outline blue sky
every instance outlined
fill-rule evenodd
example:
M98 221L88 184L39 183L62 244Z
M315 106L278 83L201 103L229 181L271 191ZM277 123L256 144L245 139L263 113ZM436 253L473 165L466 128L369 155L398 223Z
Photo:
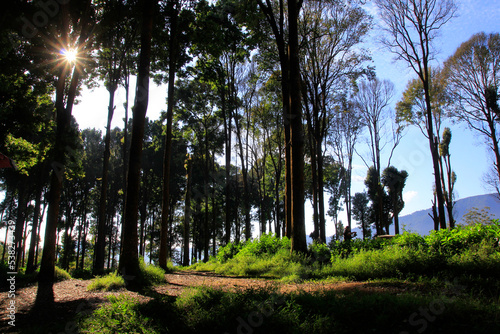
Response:
M404 193L406 205L401 215L409 214L417 210L430 208L432 196L433 177L428 142L418 129L414 128L408 130L400 145L396 149L391 164L398 168L407 170L409 174ZM450 148L453 168L458 176L456 187L456 199L492 192L486 189L482 180L492 161L485 145L485 140L469 130L462 124L455 124L447 120L443 126L450 126L453 136ZM500 5L497 0L476 1L470 0L462 0L457 3L459 7L458 16L452 19L442 30L434 45L438 52L434 65L440 64L453 53L461 43L469 39L475 32L500 32ZM400 99L408 81L416 76L404 62L393 62L394 55L389 53L379 44L371 42L367 44L372 55L378 78L391 80L395 84L396 92L392 102L393 106ZM90 92L86 90L80 99L82 102L74 107L73 113L81 128L94 127L104 129L107 112L107 92L103 87ZM157 87L152 85L148 114L151 119L157 119L161 111L165 108L166 87ZM363 180L366 174L366 167L360 158L355 158L353 193L365 190ZM122 127L124 92L120 90L117 97L113 126ZM312 226L310 222L311 210L307 208L306 213L308 221L306 233L312 232ZM371 41L380 36L381 31L375 28L367 39ZM372 5L367 5L370 13L376 17L376 12ZM333 235L333 226L328 225L326 234ZM339 218L345 222L345 214L341 214ZM362 145L358 150L363 151ZM133 89L130 96L133 98Z

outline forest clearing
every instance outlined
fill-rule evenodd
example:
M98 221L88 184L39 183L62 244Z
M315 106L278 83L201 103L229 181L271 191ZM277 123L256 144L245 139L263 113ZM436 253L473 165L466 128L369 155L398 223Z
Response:
M494 0L60 0L9 0L2 5L0 30L0 295L1 332L11 333L123 333L500 333L500 222L485 208L470 207L459 219L456 206L459 195L493 193L495 204L500 204L500 7ZM399 218L407 210L415 210L430 208L421 224L423 235L408 231Z
M167 273L154 266L142 266L147 283L138 291L127 290L127 279L113 273L94 279L73 279L66 273L59 273L54 288L54 304L52 308L34 310L37 287L30 284L17 290L18 312L16 316L17 327L7 326L9 319L3 314L1 330L16 333L204 333L391 333L493 333L500 331L500 261L499 244L500 226L498 222L491 225L476 225L438 233L426 238L407 232L395 238L375 241L332 244L329 249L320 245L310 246L310 255L306 257L290 253L287 238L281 239L268 235L241 246L230 244L207 263L198 263L186 268L170 267ZM8 300L6 292L1 292L3 310Z

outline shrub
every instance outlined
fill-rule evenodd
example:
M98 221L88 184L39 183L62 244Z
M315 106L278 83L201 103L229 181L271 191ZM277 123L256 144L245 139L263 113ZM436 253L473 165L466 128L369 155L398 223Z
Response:
M72 278L71 275L66 271L56 266L55 265L54 277L56 282L73 279Z
M122 276L118 275L117 272L109 274L105 276L96 278L92 283L87 286L87 291L107 291L118 290L125 287L125 282Z
M143 316L138 310L138 303L131 297L124 295L114 296L112 295L107 297L111 303L98 309L89 317L80 321L80 333L139 333L149 334L157 333L153 325L151 320Z
M314 242L308 246L309 252L311 254L312 260L316 261L320 263L328 263L331 257L331 252L327 245L323 243L319 243L315 241L316 242Z
M427 245L424 238L417 233L411 233L406 231L402 234L398 235L394 237L392 241L393 243L404 247L408 247L414 249L419 249L419 248Z
M281 238L276 237L274 234L270 233L268 234L264 234L259 238L252 241L247 242L236 256L248 256L246 255L260 256L264 254L272 255L277 253L280 249L285 249L289 251L291 247L291 243L289 238L285 237Z
M91 270L89 269L84 269L78 268L80 269L74 269L71 271L71 275L73 278L84 279L89 279L93 278L93 275Z
M329 243L329 247L331 252L332 259L339 257L346 257L352 254L358 253L364 251L382 249L387 246L392 244L392 239L382 239L376 238L374 239L365 239L367 240L357 239L352 240L349 242L342 242L337 240L333 240Z
M165 276L165 272L162 268L146 264L141 258L140 262L140 266L144 281L144 286L158 285L166 282Z
M229 242L226 246L220 247L216 256L217 261L220 263L224 263L231 259L242 249L243 245L243 244L239 243L235 243Z
M438 252L444 255L456 255L468 250L474 245L478 245L485 240L498 248L498 241L500 237L500 223L496 220L490 225L479 224L463 226L458 226L451 230L444 229L437 231L432 231L430 235L426 236L425 240L431 251Z

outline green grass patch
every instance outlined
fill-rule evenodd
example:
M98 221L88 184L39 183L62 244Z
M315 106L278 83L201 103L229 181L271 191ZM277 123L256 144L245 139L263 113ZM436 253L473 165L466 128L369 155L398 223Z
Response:
M71 275L65 270L55 266L55 270L54 275L55 281L59 282L60 281L68 280L72 279Z
M151 286L158 285L162 284L166 282L165 276L165 272L162 268L152 265L147 264L142 260L144 259L140 259L140 267L144 286Z
M152 320L145 317L138 310L138 303L131 297L124 295L114 296L112 295L107 297L111 303L98 309L88 317L81 320L79 326L80 328L79 333L103 333L107 334L122 333L145 333L143 334L161 333L158 329L154 327Z
M95 278L92 283L87 286L87 291L110 291L117 290L125 288L125 281L122 276L118 275L117 272L109 274L105 276Z
M406 232L391 239L354 240L350 243L342 242L333 242L329 245L314 243L309 246L309 253L305 255L290 253L290 244L287 238L279 239L272 235L264 235L260 238L241 244L230 244L221 248L218 254L206 263L198 263L188 268L193 270L212 271L219 274L243 276L276 278L287 283L295 283L312 279L327 280L341 277L351 280L396 279L417 281L426 277L449 279L456 277L476 278L482 282L500 276L500 225L497 220L488 225L479 224L467 226L459 226L452 230L443 230L432 232L429 236L423 237L415 233Z
M398 294L382 292L369 293L358 291L321 291L310 293L300 292L289 294L279 294L273 287L227 292L212 288L203 287L187 290L180 297L158 298L144 304L139 304L127 297L118 297L111 300L111 305L103 306L91 315L80 321L80 332L85 333L101 332L106 333L268 333L312 333L316 334L329 333L399 333L403 332L450 333L494 333L500 331L500 325L497 320L500 313L499 303L484 303L466 295L454 295L451 288L442 289L437 293L402 293Z

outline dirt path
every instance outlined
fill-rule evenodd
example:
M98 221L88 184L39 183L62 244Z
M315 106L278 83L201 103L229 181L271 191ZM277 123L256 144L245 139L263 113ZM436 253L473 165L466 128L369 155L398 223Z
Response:
M385 286L378 284L363 282L344 282L332 283L314 282L295 284L287 284L273 280L223 276L208 272L204 272L183 271L166 275L169 284L154 288L159 293L174 296L181 294L184 289L189 287L206 286L232 291L243 289L273 287L283 293L288 293L296 291L303 291L308 292L324 290L361 290L367 292L379 292L398 293L406 290L406 287L399 286Z
M155 293L171 296L177 296L190 287L207 286L222 289L228 291L236 291L241 289L264 288L271 286L284 293L290 293L296 291L303 291L308 292L324 290L358 290L367 292L400 293L407 290L408 286L384 286L380 284L361 282L319 283L285 284L273 280L233 277L222 276L212 273L202 272L182 271L165 275L168 283L154 288ZM109 292L87 292L87 287L92 281L72 279L54 284L54 290L56 306L56 310L44 315L40 315L41 321L49 320L43 317L52 317L51 321L66 321L79 312L90 312L101 305L109 302L106 297L110 295L126 294L142 302L147 302L152 298L133 292L124 290ZM16 303L17 311L16 317L20 323L33 320L28 314L35 301L37 287L33 285L19 289L16 293ZM7 304L9 300L6 292L0 292L0 332L3 333L10 329L7 323Z

